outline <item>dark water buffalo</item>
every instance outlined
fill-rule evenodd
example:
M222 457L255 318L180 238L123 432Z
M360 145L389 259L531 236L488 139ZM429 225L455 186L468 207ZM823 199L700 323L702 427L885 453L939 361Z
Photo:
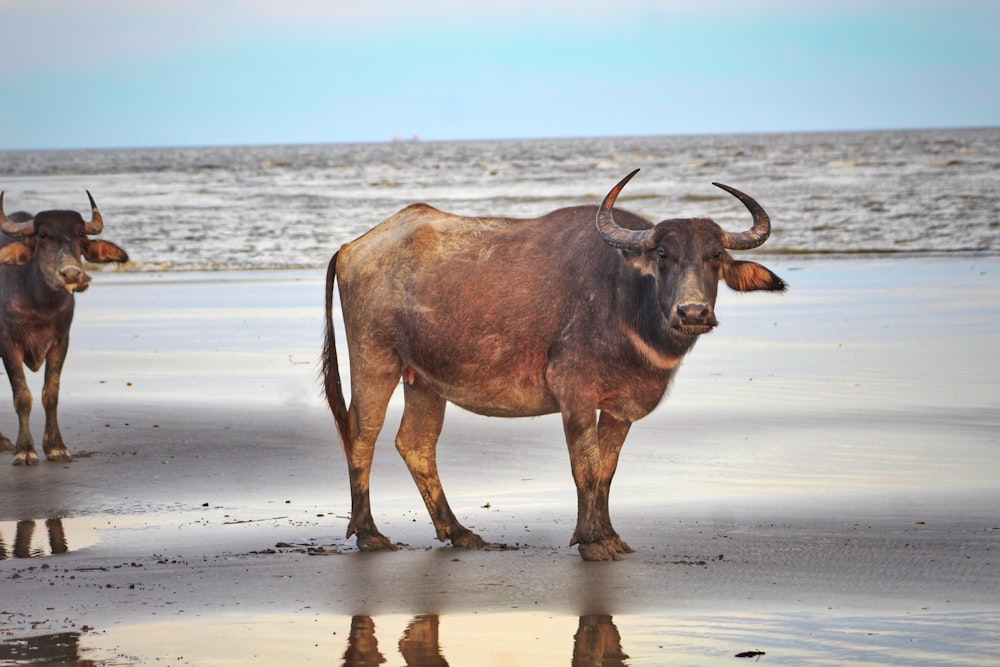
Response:
M761 245L771 233L768 215L752 198L728 186L716 184L741 200L753 216L753 228L741 233L726 232L709 219L668 219L655 225L632 213L611 210L616 197L635 171L611 189L601 206L566 207L534 219L456 217L423 204L410 205L338 251L329 264L326 289L325 389L348 459L353 510L346 535L356 535L360 550L392 550L392 543L377 530L369 506L369 481L374 447L391 395L403 377L405 406L395 443L419 488L440 539L470 549L485 545L482 539L458 522L447 501L438 476L435 449L448 401L481 415L515 418L561 412L578 498L577 524L572 539L585 560L610 560L631 550L612 528L608 507L609 489L624 439L632 423L650 413L660 402L680 362L699 337L717 325L714 309L719 280L738 291L787 289L784 282L761 264L735 260L726 249L750 249ZM349 352L352 398L348 410L341 386L332 322L333 279L339 286Z
M81 263L81 257L92 263L123 262L128 260L126 252L112 243L87 238L101 233L104 220L88 191L93 218L86 222L78 212L59 210L44 211L34 216L21 212L7 216L3 209L3 193L0 192L0 299L0 351L11 386L19 424L16 446L0 433L0 450L15 450L14 465L37 464L38 460L29 426L32 396L25 378L24 365L36 372L45 364L42 400L46 418L42 445L48 461L72 461L58 426L57 409L61 372L68 348L70 327L74 311L74 293L87 289L90 280Z

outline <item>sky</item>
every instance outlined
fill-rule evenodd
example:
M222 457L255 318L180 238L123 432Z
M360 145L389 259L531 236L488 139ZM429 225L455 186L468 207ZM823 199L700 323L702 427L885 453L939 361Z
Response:
M735 133L1000 126L1000 2L993 0L605 0L231 0L0 0L3 52L0 58L0 150L390 141L397 137L430 140Z

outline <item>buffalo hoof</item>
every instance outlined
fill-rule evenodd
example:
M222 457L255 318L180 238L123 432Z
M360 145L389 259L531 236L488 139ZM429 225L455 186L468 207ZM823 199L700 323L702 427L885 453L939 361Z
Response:
M369 552L397 551L397 547L387 538L384 535L378 534L363 537L359 536L357 540L358 551Z
M620 554L627 553L631 553L634 551L619 537L615 536L594 542L584 543L579 543L578 548L583 560L588 561L601 561L620 560Z
M50 462L74 462L74 459L66 449L61 449L55 450L46 453L46 459Z
M35 451L22 451L16 453L13 461L13 465L18 466L27 466L38 465L39 460Z
M487 546L487 542L478 535L470 530L465 529L464 532L460 532L450 537L451 544L455 547L470 549L481 549Z

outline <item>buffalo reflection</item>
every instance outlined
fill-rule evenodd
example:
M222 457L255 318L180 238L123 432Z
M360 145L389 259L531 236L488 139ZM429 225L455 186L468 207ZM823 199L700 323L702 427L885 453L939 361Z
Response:
M610 615L586 615L580 617L577 631L575 635L572 662L572 667L624 667L627 656L622 650L620 634ZM442 654L439 639L439 627L440 617L436 615L415 616L399 641L398 647L407 667L448 667L448 663ZM352 617L347 649L343 657L343 667L373 667L386 662L386 658L379 650L374 621L370 616L359 615Z
M47 519L45 525L47 530L49 550L33 545L36 524L35 520L24 520L17 522L12 547L5 543L4 534L0 530L0 560L11 558L29 558L66 553L68 549L67 540L61 519Z
M578 629L574 637L574 646L572 663L573 667L617 667L626 665L624 661L629 657L622 650L620 634L610 615L587 615L580 617Z
M25 638L0 641L0 664L56 665L78 667L96 667L97 663L80 657L80 633L74 632L59 633Z

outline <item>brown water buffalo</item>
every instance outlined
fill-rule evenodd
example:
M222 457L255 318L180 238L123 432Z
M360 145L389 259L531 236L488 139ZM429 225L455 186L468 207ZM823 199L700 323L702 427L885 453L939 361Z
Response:
M29 465L39 463L29 425L32 396L25 377L24 365L36 372L45 364L42 402L45 412L45 427L42 444L48 461L72 461L59 429L57 411L61 372L68 348L70 327L74 311L74 292L85 291L91 279L85 272L80 257L94 263L123 262L129 260L125 251L110 242L87 238L101 233L104 220L88 191L93 217L88 222L76 211L54 210L41 212L34 216L19 211L8 217L3 210L3 193L0 192L0 347L0 351L11 386L19 424L16 446L0 433L0 450L14 450L14 465Z
M752 229L740 233L726 232L710 219L668 219L654 225L640 216L611 208L633 171L611 190L601 205L563 208L533 219L459 217L422 204L410 205L338 251L329 264L326 289L325 392L348 457L352 507L347 536L356 535L360 550L389 550L394 545L376 529L369 505L369 481L374 447L392 393L403 378L405 404L396 444L425 502L439 538L470 549L483 546L485 541L458 522L446 499L438 476L435 451L447 401L484 416L519 417L561 412L578 497L578 518L572 540L585 560L610 560L631 550L612 528L608 507L609 488L629 426L656 408L687 351L717 324L714 310L719 280L738 291L785 291L786 283L758 263L735 260L726 249L752 249L770 236L770 217L756 201L736 189L716 184L742 201L754 217ZM333 282L338 281L349 352L352 397L349 410L343 397L332 323Z

